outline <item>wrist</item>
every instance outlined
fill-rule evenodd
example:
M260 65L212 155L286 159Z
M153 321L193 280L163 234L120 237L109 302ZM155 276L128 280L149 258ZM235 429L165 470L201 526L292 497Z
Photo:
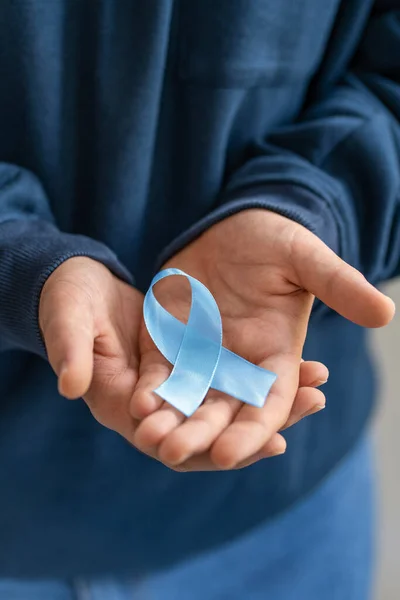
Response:
M209 229L237 214L254 210L265 211L279 215L306 228L322 240L329 247L338 254L346 253L346 249L342 248L342 236L338 226L339 221L331 205L323 198L317 196L315 192L304 187L290 184L271 184L267 186L230 192L223 199L223 203L210 213L189 227L168 244L159 257L156 264L157 270L171 258Z

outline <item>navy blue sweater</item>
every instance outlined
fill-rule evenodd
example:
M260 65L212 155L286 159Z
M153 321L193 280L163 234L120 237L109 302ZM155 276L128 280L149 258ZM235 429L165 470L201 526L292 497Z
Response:
M362 330L321 306L312 315L304 357L323 360L331 369L327 411L290 429L288 454L237 472L177 474L135 451L122 438L96 424L83 402L70 403L57 396L56 379L42 354L37 318L39 293L47 277L63 261L74 255L86 255L105 263L113 272L145 291L157 267L211 224L249 205L273 209L304 224L375 284L399 272L400 246L400 1L345 0L126 0L0 0L0 576L65 576L96 573L145 573L222 543L280 512L314 487L349 450L364 428L373 404L374 380Z

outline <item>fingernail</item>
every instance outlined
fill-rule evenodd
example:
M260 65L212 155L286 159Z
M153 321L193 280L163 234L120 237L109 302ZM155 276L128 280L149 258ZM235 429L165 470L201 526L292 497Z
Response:
M316 406L301 416L301 419L305 418L314 414L321 411L321 410L325 409L325 405L318 405Z
M276 451L269 456L273 457L285 454L286 450L287 449L281 450L283 449Z
M58 377L58 390L61 395L63 395L63 381L66 374L68 370L68 365L65 363L64 362L61 366Z
M386 299L387 297L391 302L392 303L394 312L396 312L396 305L394 301L390 296L386 295Z
M268 454L268 457L272 457L277 456L284 454L285 454L286 450L286 445L283 449L282 447Z
M311 384L311 387L319 387L327 383L328 379L324 379L324 380L319 379L315 381Z

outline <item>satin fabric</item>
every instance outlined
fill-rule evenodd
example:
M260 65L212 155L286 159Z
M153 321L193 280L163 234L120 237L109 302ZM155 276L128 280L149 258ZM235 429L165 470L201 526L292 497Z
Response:
M271 372L251 363L222 346L223 331L221 317L217 304L210 291L198 280L178 269L169 268L160 272L153 279L144 300L144 320L151 338L163 356L174 366L169 378L154 391L166 401L187 416L193 414L203 401L211 387L256 407L262 407L277 376ZM188 321L186 325L174 317L159 303L152 290L158 281L174 275L185 277L191 285L192 298Z

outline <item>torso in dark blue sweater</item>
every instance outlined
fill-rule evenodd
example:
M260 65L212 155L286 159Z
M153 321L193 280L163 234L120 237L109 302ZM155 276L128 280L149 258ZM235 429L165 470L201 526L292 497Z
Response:
M397 273L396 248L384 257L370 249L363 236L365 222L356 191L363 182L348 183L354 167L339 154L348 137L346 115L365 123L379 110L390 112L387 125L398 136L396 98L391 106L378 89L370 107L357 99L363 84L342 83L364 38L372 7L371 0L256 0L133 0L128 2L76 0L1 0L0 17L0 277L2 288L0 311L0 576L64 576L102 572L144 573L222 543L280 512L314 487L346 453L358 437L371 411L374 384L362 330L320 306L312 316L304 357L325 361L332 373L327 387L328 409L288 431L288 454L236 472L177 474L137 452L121 438L96 423L83 402L69 402L57 396L55 376L42 357L35 316L38 287L55 263L76 252L96 256L117 272L124 267L133 274L137 287L145 291L160 261L254 193L272 199L267 206L302 221L375 282ZM385 214L371 225L368 239L380 241L391 236L390 214L394 201L378 209L366 191L370 216ZM351 155L362 165L369 150L367 133ZM396 183L395 173L385 178L387 196ZM336 181L344 188L343 197L336 195ZM306 110L315 115L300 124ZM365 50L360 65L369 59Z

